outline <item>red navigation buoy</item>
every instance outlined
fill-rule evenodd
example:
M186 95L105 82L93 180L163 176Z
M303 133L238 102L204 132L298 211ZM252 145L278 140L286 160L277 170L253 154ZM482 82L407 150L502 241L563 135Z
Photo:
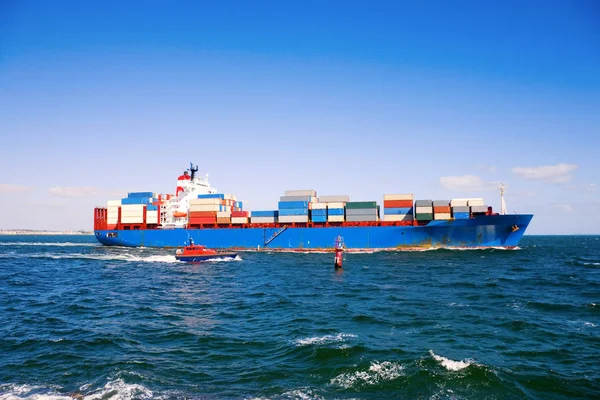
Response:
M336 238L335 245L335 255L334 264L335 268L342 268L343 258L343 254L344 246L343 239L340 235Z

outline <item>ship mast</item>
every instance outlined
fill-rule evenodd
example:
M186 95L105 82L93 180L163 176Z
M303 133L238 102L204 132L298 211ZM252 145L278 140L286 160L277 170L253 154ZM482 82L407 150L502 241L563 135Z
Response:
M504 195L506 187L502 182L498 188L500 191L501 205L501 209L500 214L502 215L506 215L507 213L507 209L504 197Z

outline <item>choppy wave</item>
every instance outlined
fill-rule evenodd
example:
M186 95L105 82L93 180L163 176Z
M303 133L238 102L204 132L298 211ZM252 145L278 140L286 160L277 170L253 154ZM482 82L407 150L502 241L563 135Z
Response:
M450 371L458 371L468 367L472 364L472 361L456 361L437 355L431 350L429 350L429 354L439 363L445 368Z
M113 261L135 262L166 263L176 263L180 262L172 255L150 255L116 254L88 254L80 253L62 254L45 253L41 254L6 254L1 257L6 258L26 258L41 259L64 260L73 259L90 260Z
M388 361L382 362L372 361L368 369L344 373L332 378L329 384L338 386L345 389L376 385L381 383L381 382L394 380L403 375L404 368L400 363Z
M353 334L341 333L336 334L338 335L330 335L311 337L300 339L294 340L294 344L297 346L322 345L332 343L337 343L346 341L349 338L356 338L357 336Z
M122 379L115 379L106 383L103 387L91 391L89 384L81 386L78 391L70 393L63 391L61 387L51 385L47 386L35 385L26 385L8 384L0 385L0 400L71 400L75 399L106 400L120 400L149 399L154 397L154 393L150 390L142 385L125 383Z

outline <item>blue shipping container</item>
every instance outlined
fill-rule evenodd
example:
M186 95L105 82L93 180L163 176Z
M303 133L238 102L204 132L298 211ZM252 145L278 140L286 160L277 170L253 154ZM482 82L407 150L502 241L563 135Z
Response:
M312 215L321 215L326 216L327 214L327 210L325 209L318 209L314 210L313 208L312 213Z
M313 214L312 221L315 222L327 222L327 220L326 216L314 216Z
M140 197L150 197L150 199L153 195L153 192L131 192L127 194L129 198ZM135 204L137 203L133 203L131 204Z
M297 208L295 209L283 209L279 210L279 216L301 216L308 215L308 209Z
M278 215L278 211L274 210L266 210L264 211L252 211L252 217L277 217Z
M342 208L328 208L328 215L335 216L343 216L344 214L344 209Z
M470 218L470 214L467 212L457 212L459 213L454 213L453 216L456 219L468 219Z
M224 199L224 194L202 194L197 196L198 199Z
M150 204L147 207L147 211L157 211L158 209L158 207L156 205Z
M384 208L384 214L387 215L396 215L413 214L413 209L412 207L410 208Z
M132 197L128 198L123 198L121 201L122 205L130 205L143 204L147 204L151 202L152 198L150 197Z
M308 202L304 201L294 201L292 202L280 202L278 203L278 207L280 210L285 209L304 209L304 208L308 209Z

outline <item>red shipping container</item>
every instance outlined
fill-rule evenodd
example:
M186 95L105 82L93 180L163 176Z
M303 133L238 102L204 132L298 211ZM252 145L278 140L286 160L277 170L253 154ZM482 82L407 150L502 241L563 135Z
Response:
M234 210L236 211L232 211L231 216L232 217L249 217L249 213L248 211Z
M437 206L433 207L434 210L434 214L445 213L450 213L451 211L450 212L451 207L449 206Z
M384 208L412 208L413 206L413 201L411 200L384 200Z
M199 218L197 217L204 218L216 218L217 216L217 212L209 211L192 211L194 212L189 212L189 218Z
M198 217L196 218L190 218L188 222L190 225L205 224L215 224L216 222L216 218L214 217Z

